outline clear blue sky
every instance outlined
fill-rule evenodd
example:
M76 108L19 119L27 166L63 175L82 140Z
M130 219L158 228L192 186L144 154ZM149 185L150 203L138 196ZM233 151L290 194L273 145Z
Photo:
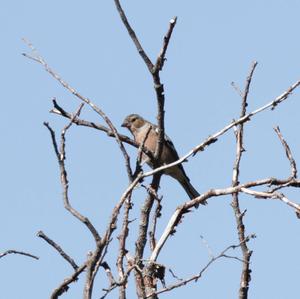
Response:
M1 179L0 252L9 249L24 250L40 256L39 262L20 256L9 256L0 260L1 298L11 299L30 298L48 298L52 290L73 271L56 252L36 236L37 231L42 230L61 245L79 264L83 262L88 251L94 249L93 241L86 229L63 209L58 169L48 132L41 123L48 121L58 131L66 122L47 112L52 108L51 98L56 97L60 104L71 112L80 104L38 65L22 56L28 49L20 39L24 36L31 41L50 65L70 84L101 107L118 128L126 115L135 112L155 122L156 104L151 78L119 19L113 1L2 1L0 13L1 51L0 62L1 94ZM252 60L259 61L249 97L249 110L253 110L271 100L300 78L299 0L252 1L165 1L122 1L127 15L149 56L155 60L170 19L175 15L179 18L170 45L162 78L166 93L166 131L172 138L181 156L240 114L240 98L231 85L232 80L242 88ZM251 280L249 298L297 298L299 291L299 278L300 224L292 210L281 202L262 200L241 196L241 205L248 210L245 220L247 232L258 235L249 245L253 251ZM67 137L67 163L72 204L92 221L102 234L111 210L128 183L122 156L115 142L99 132L73 126ZM199 271L210 258L200 238L202 234L215 254L227 246L238 242L230 197L214 199L185 219L163 250L158 261L168 266L180 277L184 278ZM296 161L300 161L299 125L300 93L296 90L289 100L272 112L267 111L253 119L245 128L245 152L242 163L241 182L268 177L288 177L290 169L282 148L272 128L279 125L293 152ZM200 192L230 185L235 154L234 134L230 132L217 142L185 164L190 179ZM222 260L213 265L200 281L165 295L160 298L237 298L241 264L234 260ZM186 200L185 193L173 179L164 176L160 191L164 196L163 216L159 224L160 233L176 206ZM62 298L81 298L82 278ZM81 116L87 119L103 122L86 106ZM102 273L96 284L94 298L99 298L105 277ZM144 199L144 190L138 189L134 198L136 210ZM299 203L299 191L288 190L285 194ZM134 250L134 236L130 236L129 250ZM134 289L130 286L128 298L135 298ZM138 222L131 224L131 233L135 232ZM107 261L112 261L116 254L112 250ZM136 150L129 149L133 158ZM116 291L110 298L117 298ZM133 212L132 219L139 215Z

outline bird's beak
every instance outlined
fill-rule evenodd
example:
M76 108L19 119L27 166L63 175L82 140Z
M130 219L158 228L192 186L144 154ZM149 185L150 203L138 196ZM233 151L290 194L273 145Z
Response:
M124 120L124 121L121 126L122 127L129 128L129 124L127 120Z

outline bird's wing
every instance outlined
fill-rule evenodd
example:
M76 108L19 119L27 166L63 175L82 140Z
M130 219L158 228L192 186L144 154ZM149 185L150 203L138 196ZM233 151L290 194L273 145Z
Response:
M173 143L171 139L168 135L165 134L164 136L165 144L171 151L173 155L175 161L179 159L179 156ZM178 168L182 171L184 175L188 180L189 182L189 179L182 165L183 164L177 164ZM153 128L154 128L156 133L158 134L158 127L156 125L152 124Z

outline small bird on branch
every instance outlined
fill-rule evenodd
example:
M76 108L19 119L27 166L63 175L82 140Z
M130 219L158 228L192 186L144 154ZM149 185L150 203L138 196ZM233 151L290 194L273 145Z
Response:
M131 114L127 116L122 124L122 127L126 127L130 131L134 137L134 139L140 147L142 145L154 155L158 145L158 127L137 114ZM194 199L200 195L190 182L190 180L186 174L182 164L179 164L172 167L165 169L162 173L169 175L175 179L179 182L186 192L190 199ZM170 138L165 134L162 150L159 161L157 166L169 164L178 160L179 158L178 154ZM153 164L151 160L147 155L143 153L142 156L142 161L147 163L151 167L153 168Z

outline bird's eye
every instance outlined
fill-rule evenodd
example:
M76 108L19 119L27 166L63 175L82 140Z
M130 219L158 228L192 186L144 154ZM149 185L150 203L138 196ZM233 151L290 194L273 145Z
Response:
M132 118L132 122L135 122L136 118L134 118L136 117Z

